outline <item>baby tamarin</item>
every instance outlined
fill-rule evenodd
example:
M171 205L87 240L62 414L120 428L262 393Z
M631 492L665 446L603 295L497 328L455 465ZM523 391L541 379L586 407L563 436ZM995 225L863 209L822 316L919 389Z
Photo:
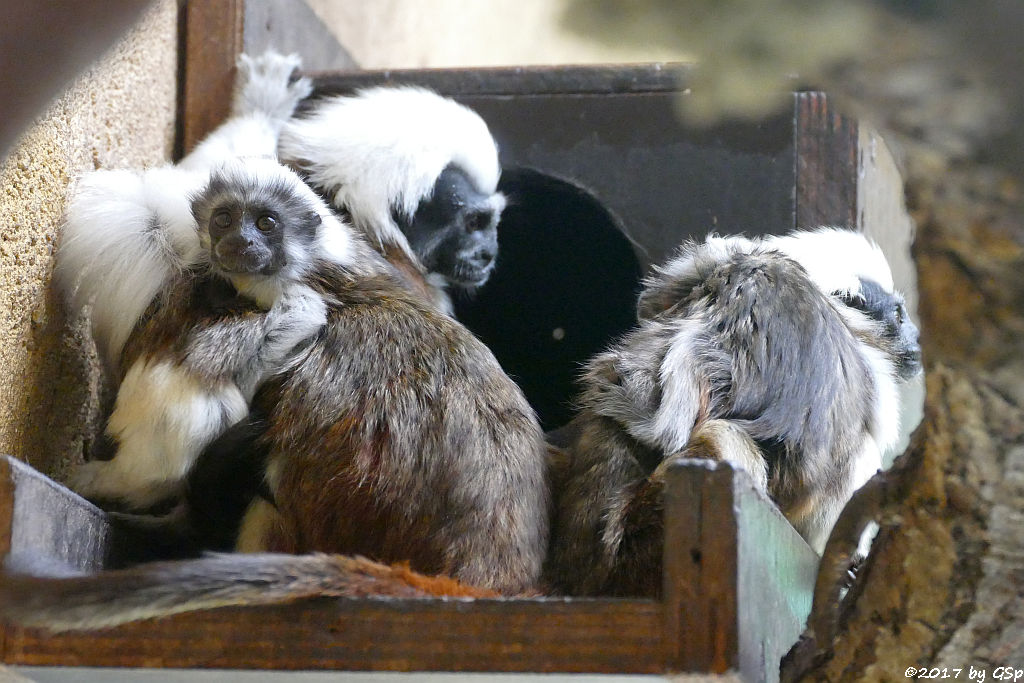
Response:
M858 234L839 230L823 230L761 240L721 237L684 245L680 254L648 280L639 302L640 325L587 365L564 487L559 493L546 576L556 590L572 593L655 594L660 588L660 523L659 511L662 464L676 454L726 457L747 470L818 553L848 497L881 465L881 453L898 434L897 384L920 370L918 339L881 252ZM642 534L649 548L636 541Z
M318 334L327 319L324 301L304 280L316 259L347 259L345 234L324 226L316 205L295 198L296 188L283 181L288 172L272 160L249 159L226 163L211 174L208 186L193 199L192 206L210 264L191 268L168 281L159 304L140 323L125 346L125 357L133 359L120 384L107 432L118 447L113 460L88 462L75 472L76 489L105 501L122 500L139 507L173 495L198 453L224 430L247 415L256 387L269 376L283 369L296 346Z
M321 216L288 200L294 189L275 180L280 168L273 160L280 128L312 86L308 80L291 78L299 59L269 52L256 59L240 56L238 85L231 119L214 131L179 164L141 171L101 170L84 175L71 198L56 264L56 281L70 296L73 308L88 308L97 347L121 386L104 436L115 451L113 459L89 461L73 471L69 484L82 495L103 502L143 509L175 494L193 459L207 443L248 413L248 404L258 383L281 364L292 347L323 325L324 306L301 281L313 253L327 258L343 237L321 233ZM225 178L238 172L239 159L267 181L246 195L225 193Z

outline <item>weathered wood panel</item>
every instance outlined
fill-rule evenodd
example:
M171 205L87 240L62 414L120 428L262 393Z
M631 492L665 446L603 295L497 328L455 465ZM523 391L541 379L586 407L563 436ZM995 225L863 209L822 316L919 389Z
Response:
M227 117L231 107L236 58L244 49L243 32L244 26L245 0L195 0L183 4L181 72L180 121L181 130L179 152L184 155Z
M100 570L108 563L113 542L105 514L99 509L25 464L9 456L0 456L0 556L31 556L37 560L64 564L71 568L86 571Z
M722 461L679 459L666 471L664 601L666 655L670 670L721 673L732 670L753 681L777 681L779 661L798 636L809 613L818 557L774 506L754 485L745 473Z
M655 673L666 670L661 657L660 607L652 601L584 601L538 600L478 601L341 599L308 601L294 605L269 608L229 608L181 615L171 618L80 634L53 634L32 630L10 629L5 662L12 664L40 665L316 669L432 671L636 672Z
M826 95L820 92L800 92L795 95L795 113L794 124L796 155L795 202L795 227L801 229L827 225L855 229L858 225L857 207L858 163L858 125L855 120L841 115L830 103Z

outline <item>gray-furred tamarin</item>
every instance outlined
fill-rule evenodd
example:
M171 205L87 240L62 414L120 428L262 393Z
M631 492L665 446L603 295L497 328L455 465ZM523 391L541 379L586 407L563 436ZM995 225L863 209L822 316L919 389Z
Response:
M471 109L423 88L408 86L367 88L352 95L315 100L287 124L281 134L279 152L282 161L296 168L329 202L349 216L354 226L403 274L406 282L449 314L452 310L447 288L472 289L482 286L489 277L498 256L497 224L506 201L496 189L500 172L496 145L483 120Z
M881 452L898 438L897 384L921 370L917 335L881 251L861 235L833 228L760 239L709 237L704 243L685 243L679 255L649 278L639 300L640 325L587 365L563 488L558 492L546 578L555 591L582 594L657 594L660 589L660 490L663 464L676 455L727 458L747 471L818 553L850 495L881 466Z
M322 302L301 280L314 254L327 259L345 236L321 232L322 216L304 201L294 202L295 191L274 158L280 128L312 86L307 79L292 80L299 58L268 53L256 59L242 55L232 117L178 164L142 171L100 170L82 177L70 202L56 266L57 283L69 293L73 308L89 308L97 348L121 383L104 435L117 448L113 459L86 462L71 473L71 487L90 498L144 508L175 494L193 460L206 444L248 413L249 401L259 383L282 364L291 349L322 326L325 312ZM238 185L241 164L263 179L249 194L225 193L226 186ZM221 311L215 300L239 299L243 298ZM204 278L204 287L192 287L194 278Z
M299 553L319 551L361 555L385 562L407 562L417 572L445 575L465 584L438 588L423 577L398 577L420 594L485 595L487 590L509 594L531 589L539 582L550 517L546 448L538 420L517 386L505 375L488 349L460 324L405 288L386 261L329 211L328 207L292 172L279 165L273 176L239 163L236 172L215 180L216 197L277 195L294 215L322 215L321 233L339 240L329 259L313 248L302 281L324 302L326 323L280 370L264 381L253 400L253 408L265 417L256 447L265 455L265 482L275 505L270 519L253 515L244 531L261 549ZM358 558L264 554L207 558L176 563L144 565L120 572L75 578L0 578L0 613L35 624L63 628L85 628L227 604L266 604L316 595L359 594L360 576L390 571ZM174 321L173 310L162 306L154 315Z

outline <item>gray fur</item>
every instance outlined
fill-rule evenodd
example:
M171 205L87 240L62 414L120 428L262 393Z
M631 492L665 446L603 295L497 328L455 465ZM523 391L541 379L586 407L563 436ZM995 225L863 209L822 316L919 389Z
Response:
M840 509L864 478L865 460L879 459L878 435L891 431L878 421L898 419L896 415L879 416L878 404L894 392L896 355L887 327L817 287L802 266L766 244L743 238L711 238L704 244L685 244L679 257L648 280L639 304L640 325L589 363L584 374L575 441L569 446L567 483L557 504L547 576L557 590L578 593L623 592L613 576L642 573L622 551L631 532L627 511L662 461L693 446L694 437L720 438L703 427L715 423L726 429L748 470L756 452L765 464L751 471L798 530L819 552Z
M286 366L294 349L317 333L327 320L324 301L302 280L319 251L324 223L312 194L293 173L269 159L230 162L214 172L206 188L194 197L192 204L209 265L189 270L172 279L125 345L123 365L126 370L106 432L118 449L112 460L88 462L74 471L70 485L86 497L142 509L176 493L195 456L213 439L248 412L248 403L261 381ZM210 240L211 216L224 209L235 217L228 236L238 233L239 225L271 212L275 218L274 232L265 234L251 225L248 247L237 243L223 250L226 240ZM239 258L238 252L252 250L255 244L269 256L255 265Z
M135 568L84 575L41 576L32 566L32 574L12 573L21 569L8 567L0 579L0 615L23 626L42 627L52 632L106 628L133 621L162 617L184 612L229 606L281 604L316 596L357 596L377 593L402 597L422 597L426 594L412 585L401 582L393 569L363 559L319 554L300 556L277 554L209 554L201 559L185 562L152 563Z

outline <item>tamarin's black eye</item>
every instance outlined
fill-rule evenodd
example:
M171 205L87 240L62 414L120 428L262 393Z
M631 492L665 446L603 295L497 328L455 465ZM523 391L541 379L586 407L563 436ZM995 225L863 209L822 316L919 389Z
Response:
M262 231L267 232L271 231L277 226L277 222L272 216L265 215L258 218L256 222L257 227Z
M232 218L230 212L226 211L222 211L214 214L212 221L218 227L225 228L232 224Z

